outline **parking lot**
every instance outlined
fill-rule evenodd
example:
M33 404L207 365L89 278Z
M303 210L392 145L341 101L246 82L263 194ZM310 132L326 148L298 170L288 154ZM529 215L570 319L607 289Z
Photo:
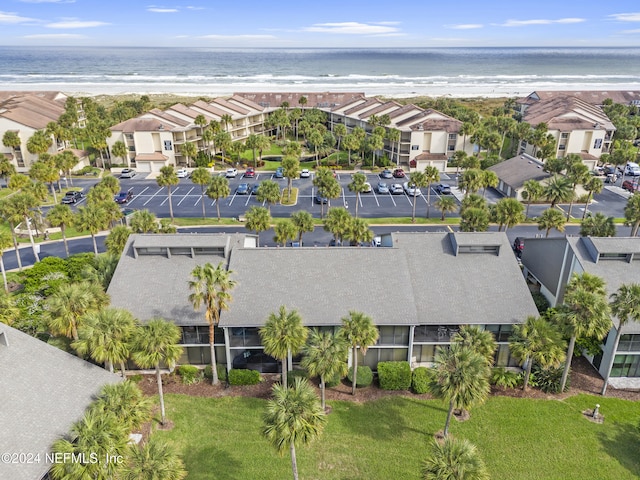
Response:
M404 178L383 179L377 174L369 173L365 175L372 188L371 193L361 193L358 208L358 215L367 218L398 217L410 217L412 214L414 197L405 193L393 195L389 193L379 194L377 188L378 182L384 182L389 186L396 183L401 185L408 180ZM230 196L220 200L220 212L222 217L235 217L243 215L250 206L268 206L258 201L255 195L251 193L253 186L265 180L274 180L284 189L287 185L287 179L276 179L273 172L256 172L255 178L244 178L241 170L235 178L229 178ZM133 178L120 180L123 191L133 188L133 197L123 207L135 209L148 209L160 217L169 217L168 191L166 187L159 188L154 178L147 179L140 173ZM207 217L217 216L215 201L202 194L201 186L192 183L191 178L181 178L178 184L172 188L172 196L174 217L201 217L203 200ZM293 186L299 189L297 204L293 206L271 205L271 212L273 217L286 217L296 210L306 210L319 218L322 206L315 202L317 191L313 184L313 172L310 177L293 180ZM602 192L594 197L594 201L589 207L590 212L601 212L607 216L622 217L629 193L621 189L619 180L617 185L606 185ZM324 206L325 213L328 206L342 206L355 214L356 195L347 188L353 174L345 172L337 172L336 177L341 186L341 195ZM420 195L416 197L416 216L425 218L427 211L427 188L423 188ZM457 188L455 179L442 173L440 182L449 184L452 188L452 195L459 204L464 194ZM434 205L440 196L432 184L430 217L437 218L442 214ZM502 197L494 189L488 189L485 196L489 203L494 203ZM581 218L584 210L584 204L574 203L572 214L573 218ZM531 205L530 216L536 216L549 206L548 204ZM75 182L86 190L96 181L82 180ZM248 184L248 192L242 195L237 192L238 186L243 183ZM566 211L568 206L562 204L560 208ZM87 200L83 199L76 204L81 205ZM447 216L457 216L456 212Z

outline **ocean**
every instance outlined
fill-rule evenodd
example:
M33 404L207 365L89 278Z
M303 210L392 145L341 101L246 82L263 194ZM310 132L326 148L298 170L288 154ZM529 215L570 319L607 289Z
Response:
M527 95L535 90L640 90L640 48L497 48L315 49L250 49L99 47L8 47L0 47L0 90L59 90L72 95L90 95L132 93L145 94L170 93L198 96L222 96L237 92L282 91L354 91L391 97L435 96L468 97L510 97Z

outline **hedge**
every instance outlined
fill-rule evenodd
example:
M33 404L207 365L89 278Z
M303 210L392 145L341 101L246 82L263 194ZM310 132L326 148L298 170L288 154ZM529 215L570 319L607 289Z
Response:
M379 386L384 390L408 390L411 386L412 374L409 362L405 361L385 361L377 363Z
M255 370L243 369L230 369L228 376L228 380L230 385L238 386L249 385L254 385L260 383L261 379L261 376L259 372Z
M412 375L412 382L411 386L414 393L419 394L429 393L429 386L432 374L430 370L426 367L418 367L413 370Z
M216 365L217 369L218 377L220 381L226 381L227 379L227 373L226 366L221 364ZM205 367L204 371L204 375L206 379L212 380L213 377L211 365L210 364Z
M176 368L176 372L182 379L183 384L188 385L198 383L201 377L201 371L196 366L190 365L181 365Z
M366 366L358 366L357 372L356 387L359 388L370 386L373 380L373 374L370 367ZM353 367L349 367L348 377L349 381L353 384Z

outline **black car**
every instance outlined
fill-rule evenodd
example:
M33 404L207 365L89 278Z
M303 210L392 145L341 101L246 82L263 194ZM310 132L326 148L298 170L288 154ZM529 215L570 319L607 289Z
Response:
M232 366L235 369L246 369L255 370L261 373L280 373L280 363L274 358L259 350L246 350L233 359Z
M119 204L123 204L128 202L129 201L133 198L133 191L134 190L130 189L128 190L119 192L114 198L115 202Z
M328 202L328 198L323 196L322 195L318 193L315 197L314 199L316 204L327 204Z
M65 204L74 204L81 200L83 197L83 193L80 191L68 191L64 196L62 199L62 203Z

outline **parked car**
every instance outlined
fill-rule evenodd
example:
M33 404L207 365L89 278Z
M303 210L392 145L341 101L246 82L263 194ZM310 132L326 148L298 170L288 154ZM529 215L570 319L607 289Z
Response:
M178 169L176 172L177 177L180 178L186 178L189 176L189 172L187 169L181 168L183 169Z
M369 182L365 182L363 185L363 192L361 193L371 193L372 189L371 185Z
M255 183L252 187L251 189L251 193L252 195L256 195L258 191L260 185L259 183Z
M393 177L396 178L403 178L405 177L405 173L403 169L399 168L398 168L393 171Z
M636 163L632 162L628 162L625 167L624 170L624 175L633 176L640 176L640 166Z
M452 193L450 185L442 183L435 185L435 191L439 194L447 194L447 195Z
M133 197L133 189L129 189L125 191L120 191L114 198L115 202L119 204L123 204L129 202Z
M232 363L232 367L235 369L248 369L255 370L261 373L279 373L280 369L280 363L274 358L259 350L246 350L242 353L235 356Z
M400 194L400 195L404 193L404 190L401 184L392 184L389 189L389 190L392 195L396 195Z
M381 247L382 245L382 240L380 236L376 236L372 239L371 244L371 246L374 247Z
M421 195L421 190L414 183L410 182L405 182L403 185L404 190L407 194L408 195L412 196L417 195L415 196Z
M237 175L237 169L233 168L228 168L230 169L227 169L225 174L226 178L235 178Z
M389 179L393 178L393 174L391 170L387 169L385 169L380 173L380 177L384 179Z
M61 201L64 204L74 204L76 203L83 198L83 193L80 191L67 191Z
M244 175L245 178L255 178L255 171L253 167L248 167L245 172Z
M520 237L517 237L514 241L513 245L513 249L517 256L519 257L521 256L524 249L524 238Z
M328 198L323 196L319 193L318 192L314 198L315 203L320 204L327 204L328 202Z
M377 190L379 194L389 194L389 187L387 183L383 182L379 182L377 186Z
M133 178L136 174L137 173L133 170L128 168L126 168L121 171L120 176L121 179Z
M246 183L240 183L236 189L236 194L241 195L245 195L249 193L249 185Z
M275 174L275 178L284 178L284 171L283 167L277 167Z
M310 173L309 169L302 169L300 173L300 178L309 178L311 174Z
M640 191L640 185L637 183L633 181L629 180L625 180L622 184L622 188L632 193L634 193Z

